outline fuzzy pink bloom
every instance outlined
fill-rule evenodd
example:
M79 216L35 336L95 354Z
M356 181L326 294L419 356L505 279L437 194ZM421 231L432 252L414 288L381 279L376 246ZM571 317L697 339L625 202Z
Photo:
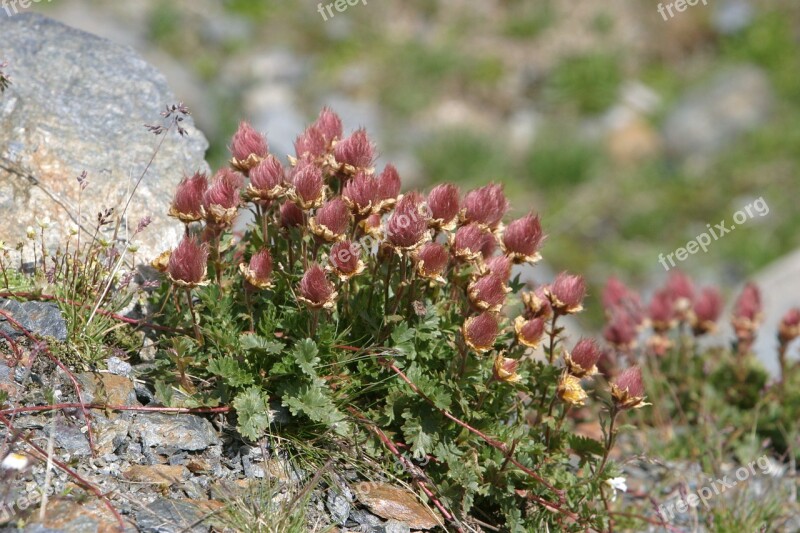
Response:
M386 229L388 242L394 247L400 249L414 249L430 238L427 232L427 213L420 194L415 192L407 193L398 201L394 210L387 222Z
M371 167L374 160L374 147L372 143L369 139L365 129L361 128L354 132L348 137L338 142L334 148L334 157L339 164L349 165L355 169L367 169Z
M292 201L285 201L280 207L280 218L282 227L293 227L302 225L304 221L304 215L302 210Z
M602 294L602 303L607 316L611 316L619 309L626 311L633 317L638 324L644 320L644 316L641 301L639 295L634 291L630 289L615 277L610 277L607 281Z
M363 172L357 172L355 176L348 180L343 188L342 195L345 201L355 214L362 216L372 212L376 206L378 197L378 181L371 176Z
M209 188L205 192L203 198L203 207L208 223L223 225L229 225L235 217L240 203L240 189L244 180L242 175L224 167L216 173Z
M443 282L442 274L447 266L450 258L448 250L442 245L438 243L430 242L423 245L416 253L417 267L418 273L423 277L437 280Z
M762 307L760 292L757 286L753 283L747 283L735 303L734 308L734 316L747 319L755 322L761 315Z
M285 171L283 166L279 160L273 155L268 155L249 171L250 184L248 191L251 197L264 200L277 198L285 191Z
M474 306L481 310L489 309L494 311L498 311L504 302L508 290L505 284L505 280L500 276L495 274L490 273L479 278L475 281L469 284L468 291L468 295L470 300Z
M567 368L571 374L577 377L583 377L590 376L596 373L596 366L602 353L596 342L592 339L584 338L577 343L571 352L565 354L565 360Z
M779 332L778 336L781 343L784 344L789 343L800 335L800 309L796 308L792 308L783 316L779 327Z
M329 241L341 238L346 232L349 226L351 217L349 208L341 197L335 197L324 204L316 212L312 226L313 232Z
M506 228L502 238L505 251L514 261L519 263L526 262L535 262L541 258L538 251L545 237L542 231L540 220L538 216L535 216L531 213L510 223Z
M504 194L502 185L492 183L483 187L478 188L468 192L464 199L465 219L468 222L476 222L487 226L493 229L499 224L509 207L509 203Z
M720 293L716 289L708 287L702 290L695 300L693 307L691 320L694 332L698 335L704 334L713 331L722 311L723 303Z
M303 209L308 209L320 206L324 198L324 183L321 168L306 160L299 162L295 169L293 177L293 200Z
M346 278L361 272L364 268L364 264L360 259L361 254L359 246L349 241L341 241L334 244L331 248L329 257L329 261L337 274Z
M359 222L359 226L366 235L370 235L374 238L380 238L381 234L382 220L381 216L378 214L372 214L367 217Z
M494 233L490 232L486 232L484 240L480 250L481 255L484 260L489 258L494 255L494 253L497 248L498 240Z
M689 276L679 271L673 271L668 278L665 288L670 295L673 301L684 299L690 302L694 299L694 284Z
M377 179L377 193L376 197L381 209L385 210L393 206L400 192L401 186L401 180L396 168L391 164L387 164L382 172Z
M204 173L198 172L192 176L184 179L178 184L174 198L169 211L169 215L177 218L183 222L189 222L198 221L203 218L202 207L204 194L208 187L208 179Z
M170 255L167 267L168 276L172 282L180 286L191 288L205 283L207 269L208 249L206 243L201 243L192 237L184 236L183 238Z
M571 275L565 272L560 272L548 288L547 293L550 303L554 311L563 314L572 314L583 310L582 303L586 293L585 281L581 275Z
M622 409L637 408L650 404L644 403L645 392L642 378L641 369L637 366L633 366L621 372L613 383L611 383L611 395L617 407Z
M240 271L250 286L257 288L266 288L272 285L271 281L273 268L273 261L270 253L268 249L262 249L251 257L249 264L240 263Z
M471 223L464 226L460 227L452 238L452 249L457 258L466 261L473 261L481 257L484 249L490 246L495 239L492 233L477 223Z
M233 158L242 164L251 159L250 169L260 159L266 157L268 153L268 144L266 139L262 134L258 132L246 121L242 121L237 130L233 136L230 148ZM250 157L255 155L255 159Z
M494 314L487 311L479 315L467 319L462 327L462 333L468 346L477 352L480 353L490 350L493 346L499 331L499 327L497 319Z
M637 329L637 322L630 314L623 310L619 310L613 313L603 332L603 337L611 344L620 349L626 350L635 346L638 334Z
M313 308L332 308L337 295L333 283L328 280L323 268L317 264L312 264L303 276L298 287L300 300L307 305Z
M334 140L342 137L343 130L341 118L336 113L326 106L321 111L316 121L313 126L322 136L329 145Z
M513 263L510 258L504 255L499 255L489 258L486 262L486 266L488 271L501 277L506 281L510 279L512 271Z
M674 327L676 320L676 314L674 301L672 297L673 292L663 289L655 292L648 307L648 316L651 320L653 329L659 333L663 333Z
M318 127L311 125L301 135L296 138L294 145L297 158L299 159L308 157L314 160L324 155L328 148L328 143L323 132Z
M441 229L453 229L460 207L460 193L458 187L450 183L445 183L436 186L430 191L427 201L431 214L431 226Z
M515 320L514 325L517 341L524 346L535 349L539 346L545 331L545 320L540 317L527 319L523 316L518 316Z
M549 293L549 285L541 285L532 292L526 291L519 294L529 316L548 318L553 315L553 310L549 300L548 291Z

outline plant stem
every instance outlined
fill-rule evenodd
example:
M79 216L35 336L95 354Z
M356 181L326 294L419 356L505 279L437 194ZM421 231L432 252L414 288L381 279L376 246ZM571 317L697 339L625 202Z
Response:
M191 289L187 287L185 291L187 298L189 310L192 319L192 323L195 337L199 344L202 345L203 343L203 338L198 324L196 318L194 310L191 292Z

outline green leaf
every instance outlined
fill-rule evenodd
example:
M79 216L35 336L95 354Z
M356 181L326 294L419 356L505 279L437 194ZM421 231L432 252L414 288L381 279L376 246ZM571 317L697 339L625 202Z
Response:
M268 394L257 387L251 387L237 396L233 401L233 406L236 411L238 419L238 430L244 437L252 440L256 440L264 434L272 421L272 413L269 408Z
M331 399L319 385L301 385L293 391L287 391L282 403L295 415L304 414L313 421L326 425L340 434L347 434L349 426L345 421L345 415L338 410Z
M172 406L173 395L173 391L172 387L167 384L162 380L156 380L154 384L155 394L156 399L163 405L167 407Z
M296 344L291 354L297 364L306 375L316 380L317 374L315 367L319 364L320 360L318 356L318 349L315 342L310 339L304 339Z
M280 354L285 349L284 344L278 341L271 340L256 334L241 334L239 337L240 344L244 350L264 353L274 355Z
M240 387L253 384L253 375L238 361L230 357L224 357L209 361L208 366L208 371L215 375L222 377L229 386L234 387Z
M590 455L603 456L605 449L603 443L594 439L588 437L577 435L570 435L569 440L569 444L575 453L583 457Z

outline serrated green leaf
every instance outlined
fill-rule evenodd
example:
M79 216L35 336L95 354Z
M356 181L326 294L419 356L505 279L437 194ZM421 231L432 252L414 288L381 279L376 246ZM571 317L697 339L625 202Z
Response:
M324 424L340 434L346 434L349 426L345 421L345 415L338 410L331 399L320 386L306 384L287 391L282 403L295 415L303 414L313 421Z
M588 437L577 435L570 435L569 440L569 444L575 453L582 456L592 455L603 456L605 449L603 443L594 439Z
M279 354L283 351L285 347L284 344L278 341L268 339L259 335L250 333L251 334L241 334L239 337L240 344L244 350L257 352L274 355Z
M215 375L222 377L229 386L234 387L240 387L253 384L253 376L246 368L242 366L240 362L230 357L224 357L222 358L212 359L208 364L208 371Z
M304 339L295 345L291 353L294 360L301 370L308 376L314 379L317 379L316 367L319 363L318 350L316 343L310 339Z
M237 396L233 401L233 406L236 411L238 420L238 430L244 437L253 440L258 440L266 431L272 421L272 413L269 408L269 403L268 394L257 387L251 387Z

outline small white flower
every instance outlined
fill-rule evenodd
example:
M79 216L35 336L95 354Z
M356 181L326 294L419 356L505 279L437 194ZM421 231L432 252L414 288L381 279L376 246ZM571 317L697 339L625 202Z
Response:
M616 477L614 478L610 478L604 481L606 484L613 489L612 501L616 501L616 495L617 491L627 492L626 478L622 477Z
M35 217L35 220L38 226L42 229L46 229L51 225L51 221L49 217L50 216L46 216L42 219L38 218L40 217Z
M11 453L5 457L0 464L0 468L4 470L14 470L21 471L25 469L29 463L27 456L15 453Z
M32 240L36 237L36 233L35 229L31 226L27 226L26 230L26 234L27 238Z

